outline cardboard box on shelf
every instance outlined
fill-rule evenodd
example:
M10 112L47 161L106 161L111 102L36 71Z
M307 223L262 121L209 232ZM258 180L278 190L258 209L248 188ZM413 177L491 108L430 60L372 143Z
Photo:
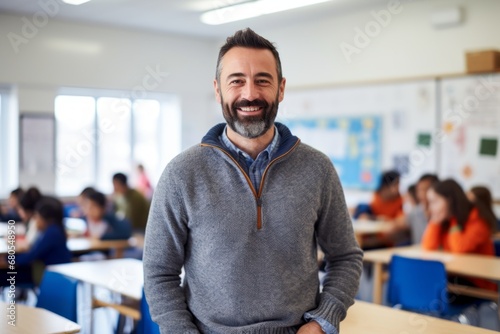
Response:
M500 71L500 51L494 50L483 50L485 51L466 52L467 73L477 73L492 72L496 72Z

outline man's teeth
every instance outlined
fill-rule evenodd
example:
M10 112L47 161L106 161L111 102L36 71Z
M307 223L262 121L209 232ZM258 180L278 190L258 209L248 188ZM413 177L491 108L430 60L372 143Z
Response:
M259 107L241 107L240 109L244 112L248 112L257 111L261 108Z

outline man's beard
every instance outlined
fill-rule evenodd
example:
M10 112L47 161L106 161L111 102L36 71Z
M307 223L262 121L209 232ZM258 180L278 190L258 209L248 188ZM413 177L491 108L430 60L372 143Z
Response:
M277 113L279 103L278 98L271 105L264 100L258 99L251 101L245 99L243 100L237 101L230 106L224 103L222 96L221 98L221 104L223 112L223 115L229 127L238 134L249 139L260 137L269 130L274 123ZM262 107L261 115L256 116L240 116L237 109L242 107Z

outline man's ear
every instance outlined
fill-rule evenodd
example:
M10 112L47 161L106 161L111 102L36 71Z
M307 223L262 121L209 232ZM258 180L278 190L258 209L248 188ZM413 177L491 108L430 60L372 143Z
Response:
M278 101L281 102L284 98L284 94L286 83L286 78L282 78L282 80L279 86L279 92Z
M215 93L216 101L220 104L222 100L221 97L219 83L218 85L217 79L214 79L213 83L214 85L214 89Z

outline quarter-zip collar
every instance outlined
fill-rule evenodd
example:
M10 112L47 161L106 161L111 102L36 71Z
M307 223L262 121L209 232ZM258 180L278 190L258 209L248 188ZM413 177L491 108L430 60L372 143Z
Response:
M270 166L293 151L293 149L301 142L297 137L292 135L289 129L284 125L280 123L274 123L281 137L280 145L271 158L270 161L263 174L259 189L255 189L248 174L245 172L244 167L238 163L238 159L232 151L227 149L220 139L220 137L225 128L226 124L222 123L215 126L203 137L201 146L212 147L220 150L229 156L240 170L244 176L254 196L256 202L257 216L257 225L256 223L257 230L261 230L262 226L262 209L263 205L262 198L262 193L266 177Z
M275 125L281 137L280 142L279 148L275 151L274 155L270 159L270 161L274 160L277 157L284 154L294 147L299 139L291 133L289 129L283 123L276 122ZM215 146L223 148L227 151L224 144L219 140L219 136L223 133L226 125L225 123L220 123L211 128L208 132L202 139L202 144L206 144L210 146ZM239 160L232 154L231 154L235 160Z

